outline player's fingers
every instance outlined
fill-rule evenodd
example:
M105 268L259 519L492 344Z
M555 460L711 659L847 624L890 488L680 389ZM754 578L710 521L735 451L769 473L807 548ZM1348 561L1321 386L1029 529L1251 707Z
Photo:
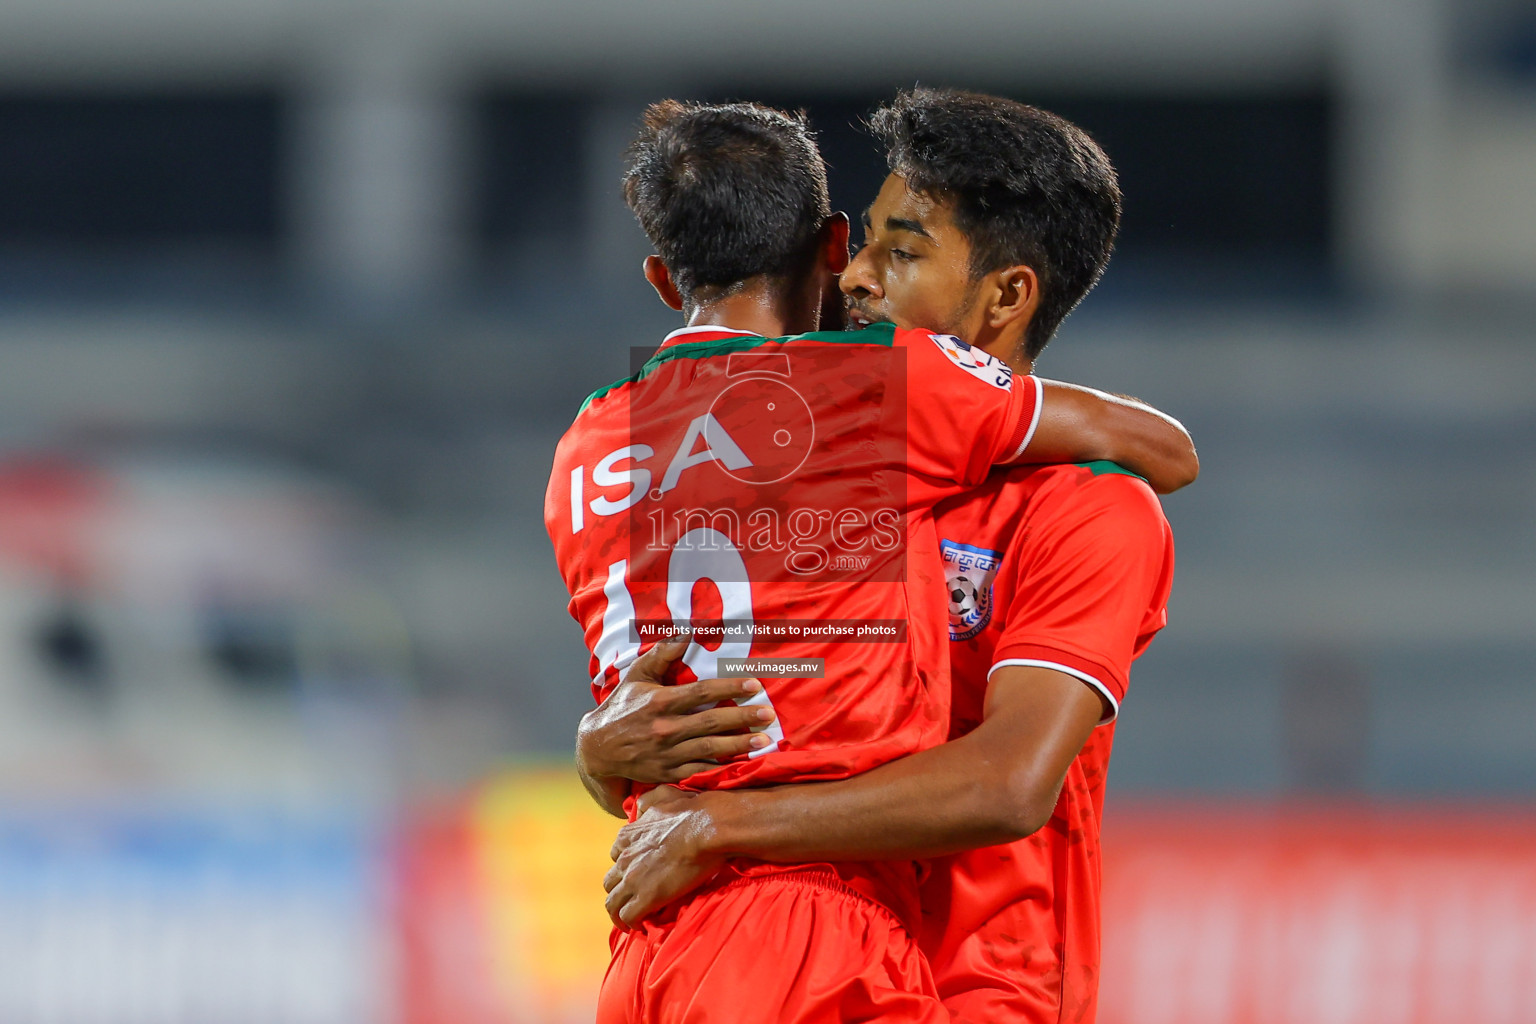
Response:
M621 915L621 910L630 898L627 888L621 885L609 891L605 904L605 909L613 924L619 928L626 930L628 926Z
M637 895L631 895L619 909L619 917L625 927L633 927L637 922L645 917L653 908L648 901L643 899Z
M774 710L768 707L731 705L697 713L688 716L679 723L675 736L680 740L703 736L736 732L740 730L764 726L775 718Z
M744 755L768 746L772 741L769 737L761 733L701 737L678 745L672 753L683 760L682 764L670 774L675 774L683 768L702 763L707 767L718 767L710 763ZM688 777L684 775L668 781L679 781Z
M604 877L603 883L605 892L610 892L619 884L623 877L621 870L616 864L607 871Z
M675 711L687 711L699 706L715 704L727 700L733 700L749 697L761 691L762 685L759 680L749 677L711 679L673 687L666 695L668 708Z
M632 664L624 676L624 681L642 681L656 683L664 682L668 669L687 651L688 641L670 641L655 644Z
M620 829L610 849L610 859L617 862L630 843L631 839L629 835L627 827Z

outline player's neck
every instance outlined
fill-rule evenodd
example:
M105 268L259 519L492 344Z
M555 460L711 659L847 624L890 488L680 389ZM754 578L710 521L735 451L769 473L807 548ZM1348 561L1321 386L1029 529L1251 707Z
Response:
M985 340L977 343L977 347L1005 363L1017 373L1026 375L1033 372L1033 362L1027 355L1023 337L1011 335Z
M785 293L785 289L776 282L753 281L727 294L696 305L689 314L687 326L716 326L755 333L768 337L779 337L806 333L818 329L817 307Z

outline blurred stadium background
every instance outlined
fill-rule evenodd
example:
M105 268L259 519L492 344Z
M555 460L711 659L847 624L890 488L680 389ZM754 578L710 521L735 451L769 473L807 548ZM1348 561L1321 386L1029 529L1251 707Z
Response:
M884 171L856 122L895 88L918 80L993 90L1061 111L1094 132L1118 164L1128 199L1123 240L1107 278L1047 352L1041 372L1143 396L1184 418L1202 447L1202 481L1166 502L1181 554L1170 628L1139 666L1119 731L1109 808L1105 1022L1536 1022L1536 95L1536 9L1526 0L1098 0L1092 3L704 3L219 0L6 0L0 7L0 1022L504 1024L585 1020L607 955L598 884L613 824L585 806L567 766L575 720L588 704L584 657L540 522L551 448L586 392L627 372L627 353L673 325L638 275L645 246L617 195L619 157L642 104L662 96L757 99L807 108L821 132L839 206L861 210Z

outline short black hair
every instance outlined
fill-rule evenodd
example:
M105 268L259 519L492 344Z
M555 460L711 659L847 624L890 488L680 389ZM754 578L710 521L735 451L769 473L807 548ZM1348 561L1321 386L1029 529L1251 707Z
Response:
M663 100L645 110L642 127L628 151L623 196L685 297L705 288L727 288L754 276L791 277L804 267L831 209L825 167L804 113L791 114L755 103L705 104Z
M1055 114L1009 99L956 90L919 87L902 93L871 116L870 128L886 146L889 169L904 178L911 189L953 204L956 222L972 246L970 270L974 278L1011 265L1030 265L1041 282L1041 300L1024 340L1029 359L1039 355L1061 323L1101 277L1113 248L1121 213L1121 193L1109 157L1085 131Z

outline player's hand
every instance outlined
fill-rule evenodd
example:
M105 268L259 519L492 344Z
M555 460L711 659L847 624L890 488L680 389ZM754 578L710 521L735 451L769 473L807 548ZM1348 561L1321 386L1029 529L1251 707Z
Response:
M577 757L591 778L622 778L644 783L678 782L727 758L742 755L769 744L768 736L743 731L771 723L775 713L766 707L729 705L714 707L719 702L749 697L761 690L763 684L752 678L715 679L680 685L665 684L668 671L689 647L686 642L656 644L633 664L622 681L601 705L584 715L577 733Z
M621 828L610 852L615 864L603 879L608 895L605 908L616 927L626 928L704 883L719 867L726 857L709 849L714 830L711 808L714 801L730 798L730 794L684 792L672 787L661 787L642 796L638 820Z

